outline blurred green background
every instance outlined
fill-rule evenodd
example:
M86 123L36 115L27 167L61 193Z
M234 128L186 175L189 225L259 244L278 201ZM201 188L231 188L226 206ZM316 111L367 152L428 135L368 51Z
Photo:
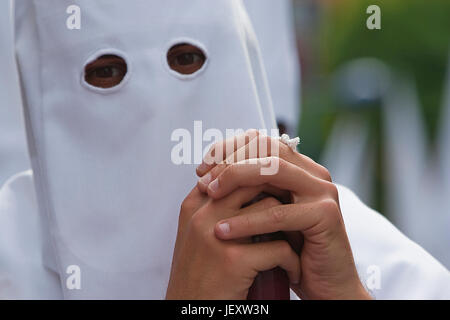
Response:
M416 85L430 146L434 145L442 105L444 80L446 75L450 45L450 0L345 0L339 1L295 0L295 18L302 69L302 113L300 121L300 135L302 139L302 152L319 161L337 117L356 115L370 120L370 140L376 147L375 183L372 207L384 213L385 202L383 193L384 185L383 141L381 132L382 120L379 101L372 101L363 106L350 106L336 97L336 90L333 76L340 66L354 59L368 57L378 58L388 65L395 73L407 75ZM366 12L367 7L374 4L381 8L381 30L369 30L366 26L366 21L369 16Z

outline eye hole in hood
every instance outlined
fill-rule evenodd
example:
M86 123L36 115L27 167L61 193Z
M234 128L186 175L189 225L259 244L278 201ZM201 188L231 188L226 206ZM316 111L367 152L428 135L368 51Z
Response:
M126 75L128 71L128 67L126 61L122 58L116 55L106 54L99 57L85 66L84 75L84 80L92 86L99 88L105 89L112 88L118 85L122 82Z
M167 62L170 68L174 71L182 75L191 75L200 70L205 64L207 59L206 55L203 50L196 46L188 43L181 43L173 46L168 50L167 57Z

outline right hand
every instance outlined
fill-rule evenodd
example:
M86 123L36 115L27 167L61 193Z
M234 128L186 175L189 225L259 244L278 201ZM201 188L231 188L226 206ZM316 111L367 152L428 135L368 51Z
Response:
M199 189L218 201L236 190L263 185L285 190L290 196L289 204L260 211L247 216L240 215L219 222L215 230L218 239L229 240L276 232L284 232L295 249L299 252L301 247L301 283L290 287L303 299L372 299L364 287L358 275L340 207L338 189L332 182L330 175L326 169L305 156L298 153L277 139L261 135L257 132L249 131L245 134L219 143L212 148L205 161L196 171L202 177L199 182ZM271 167L277 170L270 175L261 175L262 169ZM261 150L269 150L270 154L259 154ZM208 162L214 157L216 162ZM222 232L225 228L229 232Z
M166 295L167 299L187 300L198 299L217 299L244 300L258 272L272 269L278 266L286 270L293 285L299 282L300 276L300 258L286 241L277 241L262 243L252 243L250 238L226 241L220 240L215 236L214 229L218 221L235 216L256 212L280 205L279 201L272 197L264 199L243 209L242 207L264 191L264 187L260 187L240 188L221 200L213 200L201 192L196 186L183 202L180 213L177 240L175 246L169 283Z

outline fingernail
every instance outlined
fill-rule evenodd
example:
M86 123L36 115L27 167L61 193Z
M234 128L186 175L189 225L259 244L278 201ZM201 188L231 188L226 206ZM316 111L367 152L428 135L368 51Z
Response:
M199 179L199 181L202 185L207 186L209 185L212 179L212 176L210 172L209 171L206 175Z
M223 234L228 234L230 231L230 227L229 223L220 223L218 226L218 227Z
M215 179L214 181L210 183L208 189L209 187L210 191L215 192L219 189L219 184L218 179Z

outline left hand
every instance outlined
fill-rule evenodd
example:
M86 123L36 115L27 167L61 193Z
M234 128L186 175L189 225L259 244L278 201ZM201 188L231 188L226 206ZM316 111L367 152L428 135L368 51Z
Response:
M290 197L291 204L276 206L269 209L236 216L216 223L215 234L219 239L228 240L281 231L287 232L301 258L300 284L291 287L303 299L371 299L361 283L356 268L339 205L338 191L327 170L309 158L294 151L284 144L270 137L262 136L256 131L250 131L243 135L215 145L207 156L209 160L198 167L197 174L201 177L197 187L214 199L220 199L238 188L265 185L280 190L284 190ZM279 167L274 175L261 175L261 170L275 164ZM215 154L222 156L224 161L216 165L210 161ZM268 154L260 154L261 146L265 144ZM253 149L256 141L258 146L256 153ZM219 228L221 224L226 224L228 228ZM226 145L235 147L227 150ZM258 158L252 162L247 160ZM303 247L299 250L303 241Z

